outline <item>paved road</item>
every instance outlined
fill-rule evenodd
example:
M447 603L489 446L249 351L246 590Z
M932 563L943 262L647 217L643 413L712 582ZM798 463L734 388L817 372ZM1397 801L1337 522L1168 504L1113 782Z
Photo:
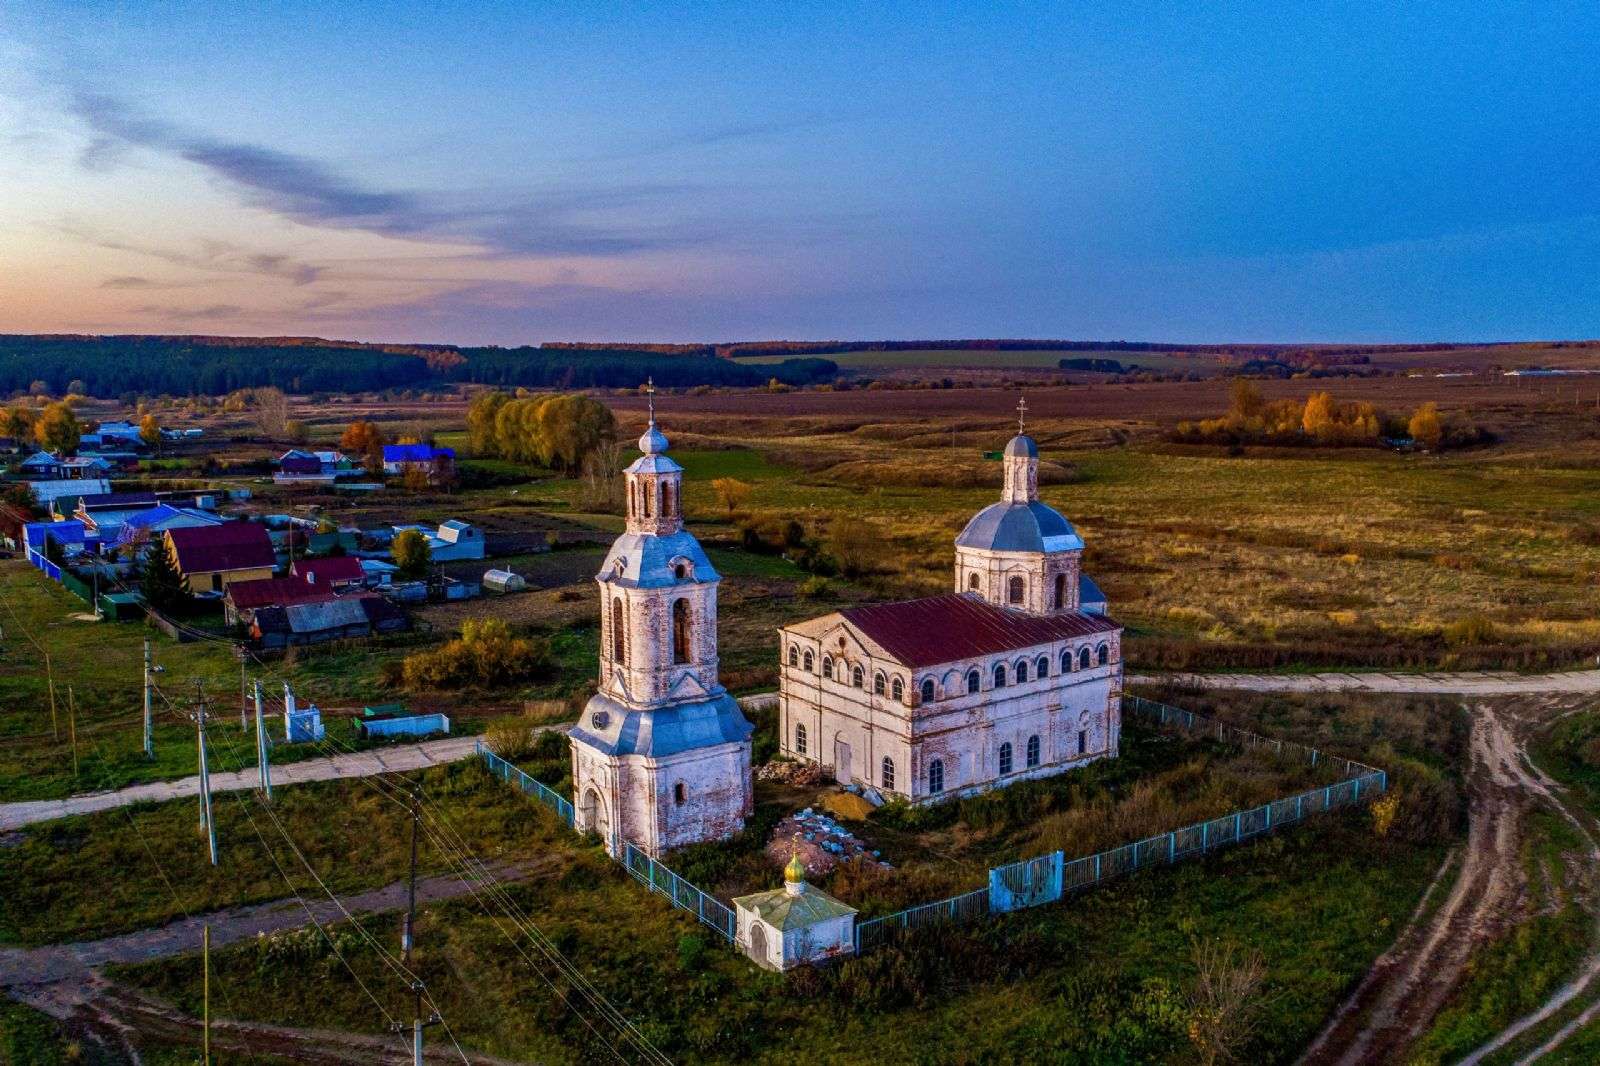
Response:
M1233 689L1269 692L1335 692L1339 691L1487 696L1510 695L1546 695L1600 693L1600 669L1529 675L1504 672L1482 672L1398 674L1371 672L1333 672L1310 674L1199 674L1129 675L1127 684L1178 684L1204 688Z
M415 770L469 758L474 752L477 736L463 736L291 763L271 768L274 786ZM61 799L0 804L0 831L8 831L39 822L109 810L142 802L161 802L199 795L199 776L185 778L131 786L119 790L84 794ZM258 781L255 769L210 775L213 793L256 788Z

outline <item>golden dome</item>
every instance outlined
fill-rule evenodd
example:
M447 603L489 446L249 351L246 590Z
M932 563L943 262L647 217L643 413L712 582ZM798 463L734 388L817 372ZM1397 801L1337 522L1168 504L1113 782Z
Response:
M806 874L806 868L797 853L792 855L791 859L785 868L784 875L786 883L798 883L804 881Z

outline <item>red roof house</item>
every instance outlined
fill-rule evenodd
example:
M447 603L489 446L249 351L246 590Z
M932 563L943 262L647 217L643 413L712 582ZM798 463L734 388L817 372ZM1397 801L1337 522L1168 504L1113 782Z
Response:
M163 536L171 558L193 593L220 592L234 582L270 578L276 565L276 556L265 526L246 521L237 521L219 525L168 529Z

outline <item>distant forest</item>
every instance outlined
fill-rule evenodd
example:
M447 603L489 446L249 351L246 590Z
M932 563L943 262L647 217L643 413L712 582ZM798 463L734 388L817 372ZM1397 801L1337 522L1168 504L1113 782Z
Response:
M643 350L518 348L362 344L309 338L247 338L175 336L0 335L0 393L25 391L42 382L44 390L56 396L76 388L95 396L224 394L240 388L274 385L288 392L361 392L467 382L506 387L631 387L651 376L663 387L766 385L773 378L792 386L832 380L838 367L826 359L798 358L773 366L746 366L710 355L679 355Z

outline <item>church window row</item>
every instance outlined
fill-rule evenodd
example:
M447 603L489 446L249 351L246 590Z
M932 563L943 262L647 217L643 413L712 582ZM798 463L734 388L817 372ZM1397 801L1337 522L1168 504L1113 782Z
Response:
M998 753L998 771L1001 776L1008 775L1013 772L1013 748L1011 743L1008 741L1001 744ZM1025 748L1026 768L1033 768L1040 764L1041 754L1041 743L1038 735L1033 735L1028 738Z
M1031 679L1044 680L1050 676L1050 658L1041 654L1030 663L1026 658L1017 660L1014 664L996 663L992 670L992 688L1004 688L1010 683L1023 684ZM1058 673L1067 673L1077 669L1087 669L1096 663L1103 666L1109 664L1110 649L1108 643L1100 643L1092 654L1089 646L1083 646L1075 657L1070 649L1061 652ZM947 691L946 697L962 694L974 694L981 691L982 674L978 668L971 668L965 673L962 693ZM924 704L935 699L935 685L932 677L922 681L921 690Z
M673 602L671 610L671 638L672 660L675 665L691 662L691 608L687 599L681 598ZM614 597L610 613L611 643L611 657L615 663L625 666L627 662L627 648L626 635L627 625L625 608L621 597Z
M652 485L649 480L641 478L636 481L636 489L634 503L635 514L640 517L647 518L655 517L657 494L652 491ZM670 481L663 480L659 482L660 516L670 517L674 514L673 501L673 487Z
M1014 605L1023 605L1026 600L1026 582L1023 576L1011 576L1007 581L1007 603ZM1064 608L1067 602L1066 584L1067 574L1059 573L1054 577L1053 595L1051 605L1053 609L1059 610ZM981 593L981 577L976 571L968 576L968 590Z

